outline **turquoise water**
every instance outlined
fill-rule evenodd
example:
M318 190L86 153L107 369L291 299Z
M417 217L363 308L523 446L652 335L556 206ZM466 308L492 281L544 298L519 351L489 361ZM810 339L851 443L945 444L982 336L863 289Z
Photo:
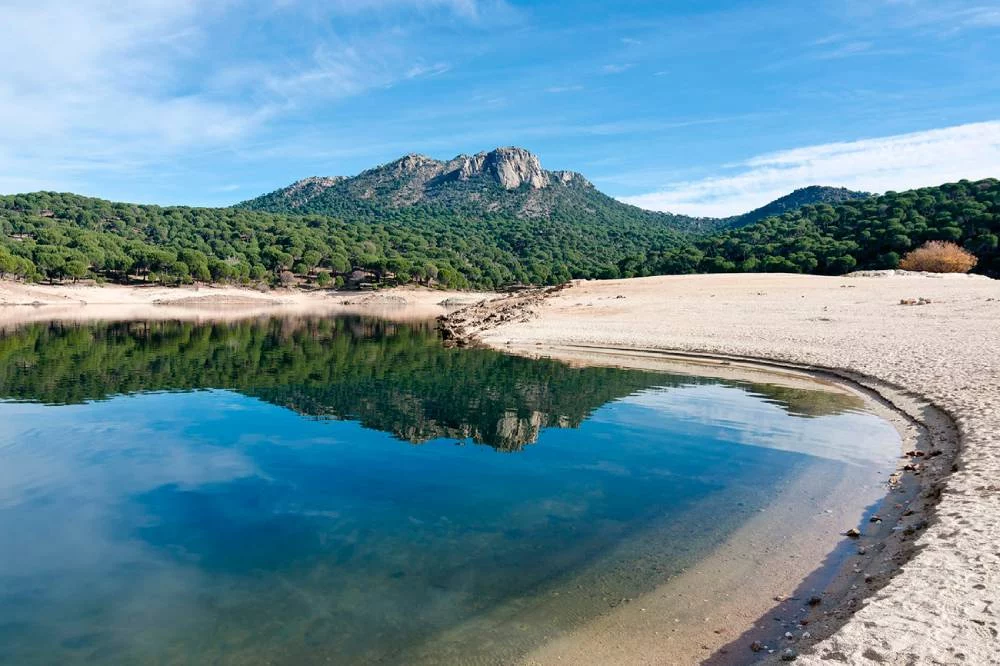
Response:
M0 662L14 664L90 663L117 664L508 663L538 644L651 589L702 556L803 474L868 479L874 469L889 469L900 445L895 431L850 395L822 389L809 390L608 368L579 368L476 350L444 349L429 326L348 319L255 320L236 324L150 323L28 326L0 337L0 619Z

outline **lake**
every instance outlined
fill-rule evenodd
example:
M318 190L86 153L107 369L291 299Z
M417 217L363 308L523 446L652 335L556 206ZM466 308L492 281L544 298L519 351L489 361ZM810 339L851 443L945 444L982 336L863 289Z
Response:
M27 325L0 336L0 640L0 664L322 664L509 663L534 647L654 588L705 556L803 476L856 479L860 485L894 469L900 436L855 395L817 383L806 388L604 367L573 367L553 360L531 360L487 350L444 348L430 323L397 324L369 318L258 319L234 323L137 322Z

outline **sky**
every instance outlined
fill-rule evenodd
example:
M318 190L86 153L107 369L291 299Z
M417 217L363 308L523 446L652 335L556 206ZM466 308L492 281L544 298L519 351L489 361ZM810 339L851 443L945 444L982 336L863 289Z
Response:
M939 184L962 178L1000 177L1000 6L993 0L669 0L641 2L481 0L0 0L0 193L57 190L143 203L227 206L313 175L351 175L411 152L444 159L512 144L536 152L545 168L579 170L604 192L642 207L696 215L730 215L751 209L800 187L818 183L876 192Z

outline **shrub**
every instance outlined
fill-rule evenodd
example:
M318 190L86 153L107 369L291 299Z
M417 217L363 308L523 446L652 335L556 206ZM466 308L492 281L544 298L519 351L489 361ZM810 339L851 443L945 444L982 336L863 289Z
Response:
M922 246L906 254L899 263L900 268L910 271L923 271L941 273L965 273L971 270L979 260L971 253L954 243L945 241L929 241Z

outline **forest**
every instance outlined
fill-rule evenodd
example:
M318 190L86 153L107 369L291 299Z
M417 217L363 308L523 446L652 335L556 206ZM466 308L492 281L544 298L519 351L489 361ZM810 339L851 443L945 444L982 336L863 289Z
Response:
M976 182L966 181L838 203L809 205L743 226L719 224L675 225L656 217L578 217L556 211L546 218L520 219L511 215L462 213L417 206L361 218L267 212L237 208L166 207L118 203L71 194L44 192L0 197L0 276L35 281L93 280L172 284L208 282L279 286L364 287L412 283L460 288L495 289L517 284L556 284L575 278L609 278L697 272L782 272L839 274L859 269L896 268L904 254L930 240L954 241L979 257L974 272L1000 276L1000 180L988 179Z

